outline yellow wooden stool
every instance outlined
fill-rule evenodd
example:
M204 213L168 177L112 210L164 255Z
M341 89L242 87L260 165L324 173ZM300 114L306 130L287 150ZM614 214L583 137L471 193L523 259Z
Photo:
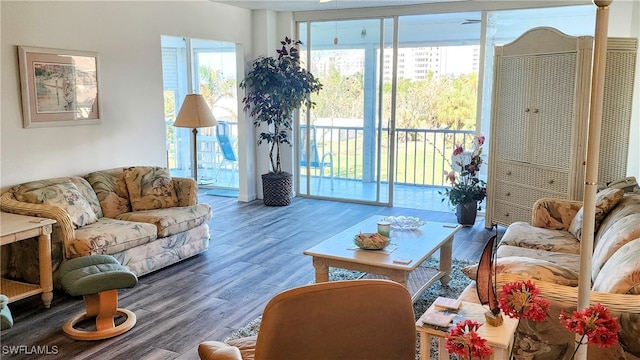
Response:
M73 296L83 296L85 304L86 311L73 317L63 325L63 331L73 339L82 340L99 340L113 337L121 334L131 329L136 324L136 317L134 313L126 309L118 308L118 289L135 287L137 283L137 276L123 266L113 257L106 255L93 255L69 260L61 265L60 272L62 286L67 293ZM82 330L75 327L78 322L95 317L95 330ZM115 315L125 316L127 320L116 326L114 320Z

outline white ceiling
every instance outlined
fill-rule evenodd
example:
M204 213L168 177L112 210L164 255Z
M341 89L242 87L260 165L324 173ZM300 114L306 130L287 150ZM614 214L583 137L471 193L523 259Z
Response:
M327 10L374 7L410 5L443 2L449 2L453 0L333 0L329 1L313 0L214 0L214 1L242 8L257 10L292 11L304 11Z

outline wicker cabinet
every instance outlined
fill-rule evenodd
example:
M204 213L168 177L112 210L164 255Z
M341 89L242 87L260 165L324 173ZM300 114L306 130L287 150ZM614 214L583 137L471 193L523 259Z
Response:
M537 28L529 31L512 43L496 48L492 105L486 226L490 227L494 223L506 226L516 221L530 221L532 204L539 198L548 197L582 199L590 91L591 63L594 38L567 36L552 28ZM637 39L611 38L608 45L607 65L600 161L599 181L604 183L626 175L629 130L637 45Z

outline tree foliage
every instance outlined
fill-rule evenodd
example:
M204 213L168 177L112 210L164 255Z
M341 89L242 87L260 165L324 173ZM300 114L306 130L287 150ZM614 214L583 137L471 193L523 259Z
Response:
M477 73L463 74L456 77L436 76L430 71L424 80L415 80L399 78L397 82L396 111L396 128L454 129L458 130L475 129L477 91ZM341 75L333 65L322 80L324 92L316 99L317 105L314 110L319 118L363 118L364 90L364 82L362 73L346 76ZM383 89L384 114L389 114L391 110L391 82L386 82Z
M209 102L211 109L217 108L222 109L228 113L230 118L236 119L237 115L235 107L224 106L224 98L235 98L235 79L224 77L221 71L213 69L207 66L199 66L200 88L200 92L204 97Z
M443 128L459 130L475 128L476 101L477 95L477 74L463 74L457 77L436 76L430 71L425 80L398 79L396 102L396 128L416 128L439 129ZM389 84L385 89L385 108L390 107L391 89Z
M331 65L325 78L319 78L323 85L323 89L322 96L317 97L316 102L315 111L318 117L329 118L363 118L364 114L363 104L364 92L363 74L361 72L348 76L343 76L335 66Z

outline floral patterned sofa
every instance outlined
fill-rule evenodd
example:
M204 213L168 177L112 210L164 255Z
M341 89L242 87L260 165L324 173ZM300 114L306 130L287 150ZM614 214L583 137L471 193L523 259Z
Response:
M540 323L524 319L519 322L514 352L516 359L554 360L570 358L575 345L575 334L565 329L558 320L561 309L570 314L577 307L580 245L582 221L582 202L546 198L538 200L534 205L531 224L523 222L510 224L500 241L497 251L498 292L504 283L531 278L541 291L541 296L552 303L547 319ZM640 194L625 193L621 189L605 189L597 194L594 245L592 261L590 304L600 303L616 316L620 325L619 343L611 348L603 349L589 344L589 359L640 359ZM462 300L478 302L475 287L469 286L461 296ZM475 279L474 266L462 270L471 278Z
M59 286L56 271L65 259L96 254L107 254L114 257L138 276L146 274L200 253L208 248L210 236L207 221L213 216L209 204L197 204L197 185L193 179L170 177L168 170L164 168L139 166L98 171L82 176L72 176L29 182L14 186L0 197L0 210L7 212L55 219L52 236L52 259L54 274L54 285ZM9 271L9 276L31 282L38 282L37 241L30 240L11 244Z

